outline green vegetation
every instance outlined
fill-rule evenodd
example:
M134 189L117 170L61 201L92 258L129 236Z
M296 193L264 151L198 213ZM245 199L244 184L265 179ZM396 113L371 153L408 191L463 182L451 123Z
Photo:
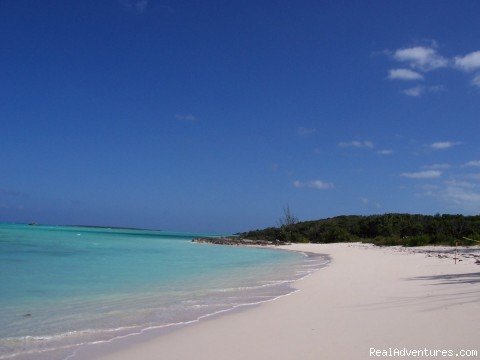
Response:
M454 245L457 240L459 245L474 245L479 243L465 239L466 236L471 239L480 240L480 216L446 215L389 214L364 216L340 216L321 220L298 222L287 206L284 210L284 217L280 219L278 227L272 227L261 230L255 230L239 234L241 237L254 240L260 239L273 241L277 239L290 242L307 242L320 243L343 242L354 242L358 241L388 246L393 245L411 246L434 245Z

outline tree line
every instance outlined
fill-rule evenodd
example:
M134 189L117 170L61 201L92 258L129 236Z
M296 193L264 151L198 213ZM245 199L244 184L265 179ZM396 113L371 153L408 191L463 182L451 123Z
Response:
M455 245L456 241L460 245L474 245L479 243L466 239L480 240L480 215L475 216L453 215L446 214L440 215L401 214L393 213L380 215L360 216L355 215L341 216L318 220L299 222L291 213L288 207L284 211L284 216L279 222L278 226L259 230L250 231L239 234L243 238L258 240L259 239L274 241L326 243L339 242L366 242L378 245L401 245L405 246L440 245Z

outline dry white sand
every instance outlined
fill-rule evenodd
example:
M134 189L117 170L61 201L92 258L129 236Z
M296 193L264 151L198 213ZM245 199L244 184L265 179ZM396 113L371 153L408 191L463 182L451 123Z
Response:
M296 244L287 248L297 250L329 254L332 258L330 265L295 283L295 287L301 290L293 294L240 312L232 312L217 318L204 320L150 340L139 342L126 348L122 347L101 359L123 360L172 359L186 360L247 359L333 359L369 359L369 348L382 349L394 348L421 349L476 349L480 354L480 268L471 258L455 264L453 260L427 256L421 253L412 254L389 248L380 248L357 244L334 244L328 245Z

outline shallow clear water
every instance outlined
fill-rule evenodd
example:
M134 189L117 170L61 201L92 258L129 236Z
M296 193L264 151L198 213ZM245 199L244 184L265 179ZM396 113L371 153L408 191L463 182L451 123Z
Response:
M0 224L0 359L63 359L75 352L79 347L151 328L193 321L203 316L233 308L241 304L265 301L291 292L290 282L307 274L326 261L322 258L308 258L304 254L267 249L219 246L191 243L191 238L198 235L139 230L75 227L37 226Z

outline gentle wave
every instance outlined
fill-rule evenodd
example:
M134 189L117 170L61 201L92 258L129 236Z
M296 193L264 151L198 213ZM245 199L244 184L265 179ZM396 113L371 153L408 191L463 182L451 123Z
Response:
M72 330L53 334L16 336L0 338L0 360L13 359L67 359L78 358L79 351L87 349L93 345L103 344L143 334L150 331L194 323L204 319L243 307L255 305L275 300L298 291L291 286L293 282L306 278L318 269L328 264L328 258L305 253L301 253L305 258L289 270L284 267L281 273L286 277L266 280L261 280L261 273L255 277L246 278L246 284L218 289L213 287L199 288L198 293L192 293L193 299L186 298L173 305L155 306L155 297L149 298L133 293L123 298L106 298L101 302L77 300L69 303L67 309L71 309L71 314L76 316L75 310L88 310L96 307L100 315L115 316L115 322L122 322L122 315L140 319L138 323L119 326L99 328L91 327L80 330ZM54 324L58 319L54 320L46 319ZM112 308L107 313L102 310ZM174 292L171 296L178 297ZM126 315L125 310L131 311ZM188 296L187 292L181 296Z
M60 346L40 349L29 350L6 355L0 355L0 360L8 359L12 359L20 356L43 353L78 348L63 359L65 360L70 359L75 357L79 347L107 343L133 336L137 336L149 331L190 324L197 322L203 319L231 311L241 307L252 306L275 300L282 297L287 296L299 290L293 289L288 293L258 301L241 303L231 305L227 308L216 311L199 316L191 320L172 323L149 326L142 328L139 326L132 326L107 329L87 329L75 331L71 331L59 334L42 336L27 336L16 338L6 338L1 340L9 342L30 342L35 341L42 342L46 340L59 340L75 336L79 336L87 334L98 334L115 333L120 331L140 328L138 331L130 332L126 334L112 337L108 339L83 342ZM209 305L195 305L191 307L209 307ZM227 304L219 304L222 305L229 305Z

